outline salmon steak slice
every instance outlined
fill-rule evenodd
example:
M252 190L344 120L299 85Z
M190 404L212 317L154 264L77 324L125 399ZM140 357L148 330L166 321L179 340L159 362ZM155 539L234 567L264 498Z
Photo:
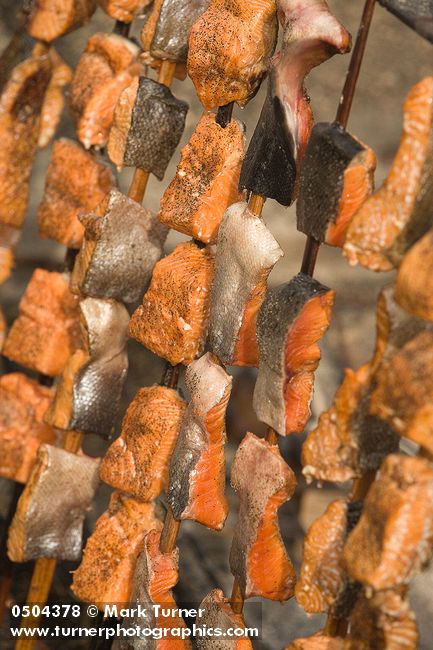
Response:
M12 523L9 529L7 546L9 559L14 562L25 562L42 558L50 558L60 560L76 560L80 558L82 544L83 524L86 513L89 509L99 483L98 476L98 461L87 456L74 454L47 444L42 444L38 449L36 461L26 486L20 497Z
M21 232L19 229L4 224L0 222L0 284L6 281L10 276L15 265L14 258L14 249L20 238Z
M181 363L187 365L203 352L208 327L210 304L210 291L213 278L214 266L213 254L209 248L201 248L191 241L178 245L171 254L159 261L155 266L149 288L144 296L142 305L132 315L129 327L129 335L159 356L164 358L174 365Z
M89 21L96 9L97 4L96 0L30 0L29 4L30 13L27 27L29 34L34 38L49 43L55 40L65 34L80 27Z
M431 228L431 207L433 200L433 175L431 171L433 162L433 77L426 77L412 88L404 105L404 117L403 132L399 148L386 180L382 187L366 201L356 213L348 229L344 251L345 256L351 265L359 264L374 271L389 271L399 266L406 251Z
M335 292L305 274L300 273L289 282L268 291L257 318L257 336L259 351L259 371L254 391L253 404L257 417L282 435L303 431L310 416L310 403L313 397L314 373L320 361L320 350L318 343L328 329Z
M103 612L105 604L122 603L130 603L132 594L134 571L138 555L142 551L144 539L149 531L163 528L154 502L144 503L115 491L111 497L108 509L97 519L95 530L88 539L84 549L81 563L74 573L71 588L74 594L82 601L96 604Z
M9 78L2 91L0 98L0 132L2 140L2 146L0 150L0 192L2 199L0 205L0 223L20 229L23 224L28 205L30 176L37 148L41 124L41 116L46 95L53 73L52 59L48 53L38 57L32 53L30 57L17 65L12 71Z
M178 572L179 552L177 548L168 554L160 551L160 543L161 533L157 530L151 530L145 537L143 548L138 557L135 569L133 582L132 603L141 605L146 614L124 617L123 622L123 627L129 629L137 627L164 630L162 638L153 640L152 646L154 650L187 650L192 648L191 641L187 639L180 639L178 630L186 627L183 618L176 612L177 606L171 590L178 583ZM120 637L116 643L115 650L142 650L147 643L145 639L150 637L138 636L131 639ZM154 605L159 605L166 615L156 614ZM173 636L170 632L171 628L177 630Z
M231 483L239 497L239 513L230 553L230 568L241 588L244 598L248 598L257 596L283 602L293 596L296 577L293 566L284 546L278 523L278 508L293 495L296 485L295 475L280 455L277 445L273 445L251 433L247 433L236 452L231 471Z
M329 409L321 414L317 426L308 435L302 449L303 473L309 483L314 479L319 481L344 482L361 476L368 471L377 470L386 455L398 450L399 438L388 423L369 413L372 379L371 368L369 364L365 364L355 371L346 368L343 381L336 393L333 403Z
M157 498L168 485L168 476L170 459L177 439L186 405L175 390L161 386L153 386L139 389L129 406L123 420L121 434L109 448L101 463L100 472L100 479L115 488L144 501L150 501Z
M46 416L46 421L59 428L66 430L71 429L84 433L93 433L109 438L114 431L124 383L128 367L128 359L126 351L127 331L129 315L124 305L113 300L86 298L79 303L83 344L69 359L58 382L55 397Z
M340 637L331 637L321 632L309 637L295 639L289 646L286 646L285 650L344 650L345 646L345 640Z
M84 228L77 217L81 214L87 213L95 209L115 186L114 177L108 165L104 163L99 156L88 153L76 142L63 138L54 143L52 155L47 172L43 197L38 209L38 215L39 233L42 238L50 238L70 248L80 248L82 241Z
M107 34L99 32L91 36L75 70L73 81L69 93L69 100L71 112L75 121L78 138L85 148L96 147L101 148L107 145L109 134L113 120L115 108L122 91L128 87L136 76L144 72L144 67L138 62L139 47L128 39L116 34Z
M241 630L245 630L245 623L242 614L236 614L230 605L229 599L225 598L223 592L219 589L214 589L204 598L199 607L203 611L198 623L202 627L213 629L217 628L223 631L216 644L214 636L198 635L196 638L196 644L197 650L216 650L216 645L219 650L252 650L253 646L249 638L245 635L244 637L240 636ZM233 638L233 630L239 630ZM232 633L227 633L230 629Z
M111 18L128 24L132 22L136 16L143 13L152 2L152 0L99 0L99 5Z
M257 92L263 77L266 73L276 44L277 32L276 3L271 0L232 0L228 1L210 0L209 7L197 20L192 27L189 36L188 73L194 84L200 101L207 110L235 102L244 107Z
M312 69L338 53L342 54L350 50L350 35L332 14L324 0L313 0L307 3L296 0L285 0L277 3L279 19L283 29L282 49L274 56L269 66L269 80L267 94L259 120L250 142L241 175L241 187L253 192L276 200L283 205L290 205L296 197L299 172L313 123L313 116L304 82L305 78Z
M79 217L85 229L82 246L76 258L71 278L71 290L91 297L110 298L127 303L134 303L141 299L149 283L155 263L161 258L168 229L161 224L155 216L136 202L116 190L112 190L96 211Z
M210 348L225 365L257 366L259 354L256 337L256 324L258 312L264 299L267 287L267 278L276 262L284 253L262 220L250 211L246 203L235 203L226 211L219 230L215 262L215 276L212 289L209 334L208 340Z
M433 268L433 256L432 252L433 240L433 230L430 230L417 242L413 245L405 255L398 270L396 285L395 298L397 302L401 307L412 315L418 318L433 321L433 298L429 286L430 281Z
M62 115L65 103L64 92L64 88L71 83L73 75L73 71L63 60L54 49L50 47L49 54L52 60L53 68L51 79L47 89L42 107L40 121L40 127L38 141L38 148L43 148L47 147L54 137ZM41 44L37 44L34 49L34 54L43 55L45 50L45 45Z
M185 381L192 398L185 413L170 464L168 499L175 517L180 520L191 519L215 530L221 530L228 513L228 505L225 494L225 464L224 449L226 440L225 421L226 411L231 391L232 379L210 353L207 353L189 365L185 374Z
M11 373L0 376L0 476L12 480L25 484L28 480L35 462L38 448L43 443L55 445L59 437L59 432L44 423L43 419L53 395L53 389L41 385L21 373Z
M245 125L233 119L225 128L219 126L213 113L204 113L187 145L181 150L181 159L174 177L163 196L158 217L162 223L205 243L215 243L220 223L226 209L235 202L243 198L238 189L240 170L245 148Z
M297 206L297 226L298 230L320 242L335 246L343 246L347 229L356 211L373 192L376 157L372 150L361 143L337 123L319 123L314 126L306 151L300 179L300 188Z
M9 331L2 352L9 359L34 371L53 377L61 373L68 359L81 345L78 299L69 290L69 275L36 268L19 303L19 314Z
M408 583L413 574L422 568L431 557L433 537L433 469L428 462L420 458L392 454L387 457L383 463L378 477L371 487L364 502L364 507L359 522L349 536L344 551L344 562L349 575L354 579L375 590L393 589Z
M167 167L181 138L184 128L188 105L174 96L168 87L153 80L142 76L133 80L129 87L123 91L115 108L113 124L110 133L108 145L108 153L111 160L120 169L124 166L136 167L154 174L159 180L163 179Z

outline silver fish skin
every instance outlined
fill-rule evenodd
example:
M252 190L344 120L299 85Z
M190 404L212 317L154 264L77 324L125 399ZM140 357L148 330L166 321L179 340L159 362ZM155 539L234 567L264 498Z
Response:
M155 32L151 46L151 55L158 59L166 59L177 62L186 63L188 48L188 38L191 27L203 12L208 8L210 0L163 0Z
M233 205L226 211L220 226L217 243L215 263L215 274L211 297L209 340L210 348L224 364L232 365L235 348L248 300L265 270L269 272L284 253L262 220L251 212L244 201Z
M99 462L92 458L81 455L76 455L64 450L44 443L39 449L36 462L26 487L20 498L15 516L9 530L8 545L8 555L12 561L22 562L46 557L61 560L78 560L81 553L83 524L86 512L89 508L99 483Z
M84 243L77 257L72 278L72 289L81 291L84 295L100 298L110 298L127 303L133 303L140 300L149 283L154 265L161 258L168 229L160 223L157 217L140 205L117 190L113 190L109 195L107 209L104 216L90 214L81 216L80 221L85 226ZM79 272L86 254L86 242L97 241L84 277L79 277Z

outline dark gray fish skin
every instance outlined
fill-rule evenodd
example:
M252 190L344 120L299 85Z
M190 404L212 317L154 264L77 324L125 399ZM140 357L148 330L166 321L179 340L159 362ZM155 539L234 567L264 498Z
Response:
M351 161L365 148L338 124L339 123L319 123L314 126L306 151L300 178L300 190L297 205L297 229L307 235L314 237L317 241L324 242L328 226L336 221L339 203L343 189L344 179L344 173Z
M231 614L222 591L218 589L214 589L203 599L198 608L205 610L201 617L197 621L197 626L216 629L219 628L225 633L230 629L242 629L238 622L234 613ZM226 633L220 637L204 636L198 635L195 640L196 650L234 650L237 645L239 637L231 638Z
M175 98L168 87L145 77L140 77L135 104L132 112L131 125L128 133L124 157L124 165L138 167L144 170L152 172L159 180L163 179L166 169L183 133L186 115L189 107L187 103Z
M267 96L258 122L252 137L242 166L239 187L263 196L274 199L282 205L288 206L293 202L297 170L294 149L294 142L285 122L285 113L280 100L274 91L273 73L269 76Z
M380 4L424 38L433 43L433 0L379 0Z
M160 13L151 47L151 53L155 58L162 59L167 59L178 62L186 63L187 59L189 33L192 26L202 13L208 8L210 0L163 0Z
M133 303L140 300L150 280L154 265L161 258L168 229L153 215L139 204L116 190L113 190L110 195L106 214L102 217L87 215L80 219L86 228L86 233L94 227L99 230L96 246L86 273L79 287L84 295L102 298L112 298L127 303Z

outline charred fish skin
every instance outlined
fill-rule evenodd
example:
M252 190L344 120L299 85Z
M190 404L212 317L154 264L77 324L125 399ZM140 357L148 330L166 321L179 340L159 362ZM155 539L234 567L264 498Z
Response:
M154 265L161 258L168 229L152 214L136 202L114 189L108 197L107 206L104 216L93 214L83 216L79 219L85 227L85 242L91 245L95 242L90 262L85 269L86 243L81 249L77 257L71 281L73 290L78 290L88 296L98 298L110 298L127 303L133 303L140 300L149 282Z
M226 364L231 365L234 360L236 345L248 302L264 271L269 271L283 254L282 250L261 219L249 211L247 204L243 202L234 204L226 211L219 229L215 263L215 273L212 291L209 333L209 347Z
M207 9L210 0L163 0L155 32L151 46L151 55L158 59L166 59L182 63L186 63L187 59L188 45L188 38L191 27L203 12Z
M99 483L98 472L98 462L88 457L76 455L62 449L44 444L39 447L36 463L26 487L20 498L15 516L9 531L8 546L8 554L11 560L21 562L46 557L62 560L77 560L81 554L83 522Z
M169 162L172 157L184 130L186 115L189 107L187 103L175 98L168 87L145 77L140 77L136 99L131 118L131 125L128 133L125 147L124 164L150 171L160 180L162 180Z
M418 33L421 36L433 43L433 0L379 0L379 3L403 22Z
M242 168L239 187L275 200L282 205L289 206L293 200L297 171L293 139L290 134L285 123L284 110L280 98L275 95L274 77L271 73L268 82L268 87L266 99L258 122L250 142Z
M338 212L338 207L344 184L344 171L355 157L365 149L361 144L336 122L332 123L319 123L314 126L306 151L300 177L300 190L297 205L297 226L298 230L320 242L324 242L329 224L335 223Z

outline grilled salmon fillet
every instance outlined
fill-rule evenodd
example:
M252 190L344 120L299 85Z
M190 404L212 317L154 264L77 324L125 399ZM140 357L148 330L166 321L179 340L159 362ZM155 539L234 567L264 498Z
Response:
M212 109L235 101L243 107L255 95L266 72L276 44L277 30L276 8L274 0L210 0L209 7L193 25L189 35L188 73L194 84L199 98L205 109Z
M111 445L102 461L100 469L100 478L110 485L143 501L150 501L157 498L168 485L169 463L179 431L186 404L175 390L161 386L154 386L139 389L129 406L123 421L120 437Z
M265 296L267 285L267 278L274 265L283 253L278 244L261 219L250 211L246 203L235 203L226 211L219 230L215 262L215 276L212 289L209 331L209 344L211 349L223 363L228 365L257 366L259 357L256 337L256 323L259 310Z
M300 179L300 188L297 206L297 229L320 242L336 246L343 246L347 229L356 211L372 193L374 182L374 172L376 165L376 157L373 151L360 142L337 123L321 123L314 126L306 151Z
M98 156L89 154L76 142L63 138L54 143L52 154L47 173L43 198L39 206L38 213L39 232L41 237L53 239L70 248L80 248L83 236L84 228L78 219L79 215L94 210L114 187L114 178L110 169Z
M45 148L53 139L62 115L64 107L64 90L65 86L69 85L72 79L73 73L72 69L65 63L53 48L50 48L49 53L52 60L53 68L51 79L47 89L42 108L40 120L40 127L38 141L38 148ZM34 56L39 50L42 57L45 45L37 44L34 49Z
M207 333L210 303L210 290L213 277L213 253L207 248L200 248L192 242L178 245L171 254L161 260L155 265L150 286L143 299L143 303L132 315L129 327L130 336L158 355L166 359L173 365L180 363L187 365L202 353Z
M296 577L294 569L285 549L279 528L277 511L279 507L293 495L296 485L295 475L280 455L277 445L273 445L251 433L247 433L236 453L231 470L231 483L239 497L239 512L230 554L230 567L233 574L238 581L245 598L258 596L272 600L283 601L293 596Z
M311 0L307 3L296 0L285 0L277 3L279 19L283 29L282 49L273 57L270 66L268 92L257 126L251 139L241 174L241 187L275 200L284 205L290 205L296 196L299 173L313 123L313 116L304 82L305 78L312 69L338 53L342 54L350 50L350 35L330 12L325 0Z
M200 618L200 625L209 628L218 628L223 631L223 635L216 640L211 636L196 636L196 643L197 650L252 650L253 647L249 638L239 638L238 634L234 638L226 631L236 629L245 629L245 624L242 614L236 614L231 607L229 600L225 598L223 592L219 589L214 589L206 596L200 604L199 608L204 610Z
M344 646L344 650L400 650L416 650L419 646L419 636L415 616L411 610L408 602L396 591L390 589L375 594L368 599L365 594L361 594L350 616L350 632Z
M370 488L364 503L364 508L358 523L349 536L344 552L344 560L347 571L352 578L376 590L392 589L407 584L413 574L426 564L431 555L433 538L433 469L428 462L420 458L392 454L387 457L381 467L379 476Z
M9 558L14 562L24 562L41 558L51 558L61 560L77 560L81 553L83 523L98 486L98 461L87 456L74 454L47 444L42 444L38 450L36 460L28 481L18 503L15 515L9 530L7 546Z
M19 364L45 375L56 376L62 371L69 357L81 344L79 320L78 299L71 292L69 286L69 275L36 268L19 303L19 315L10 329L2 351L5 356Z
M431 230L412 246L404 257L399 268L396 281L396 287L395 298L399 305L408 312L418 318L433 321L433 298L429 289L433 264L433 231Z
M70 429L84 433L93 433L109 438L114 430L124 383L128 367L128 359L126 351L126 338L129 315L124 305L113 300L86 298L79 303L83 347L76 351L69 359L58 382L55 397L46 416L46 421L61 429Z
M142 13L152 2L152 0L98 0L99 5L111 18L126 23L131 23L137 15Z
M107 145L110 129L113 121L114 111L118 100L123 90L127 88L135 77L144 72L143 66L138 62L139 47L131 41L116 34L107 34L99 32L91 36L76 68L69 95L71 111L75 121L78 138L86 149L94 146L99 148Z
M163 179L166 169L183 133L188 105L175 97L167 86L146 77L140 77L134 79L128 88L123 91L115 108L113 124L110 133L108 145L108 153L112 162L120 168L127 166L137 167L153 173L159 180Z
M78 217L85 228L83 242L75 262L71 278L71 290L89 296L103 298L111 298L127 303L134 303L141 299L149 283L154 265L161 258L168 229L161 224L155 216L136 202L116 190L112 190L95 212Z
M358 263L374 271L388 271L398 267L405 252L431 228L431 207L433 199L433 175L431 171L433 160L433 77L426 77L412 88L405 102L403 132L399 148L387 178L381 189L365 202L355 215L348 229L344 251L349 263L353 265Z
M175 517L179 519L192 519L212 529L220 530L223 526L228 513L228 506L225 494L225 467L224 448L226 439L225 416L231 390L232 379L209 352L187 367L185 375L186 384L192 398L186 410L171 460L168 498Z
M137 558L143 547L144 538L149 531L162 528L162 524L157 515L155 504L141 502L115 491L111 497L108 510L97 520L95 530L87 541L80 566L73 574L72 591L81 601L95 603L103 612L104 604L121 603L130 603L133 586L133 576Z
M27 26L29 34L36 39L46 42L50 42L69 32L82 26L90 19L96 9L96 0L30 0L29 4L30 14Z
M9 278L14 266L14 249L19 240L21 232L19 229L4 224L0 222L0 285Z
M225 129L217 124L215 114L207 112L202 116L189 142L181 151L181 159L174 177L163 196L158 217L162 223L205 243L216 243L219 225L226 209L231 205L242 198L238 188L240 169L244 153L245 141L245 126L236 120L231 120Z
M344 650L345 646L345 640L340 637L331 637L319 632L310 637L300 638L293 641L290 645L285 648L285 650Z
M133 589L131 602L140 604L147 614L123 618L123 627L131 629L137 626L153 629L164 629L163 638L155 639L152 644L153 650L187 650L193 647L189 639L180 639L178 632L171 636L170 629L185 628L185 624L181 616L174 613L177 606L171 590L178 583L178 570L179 552L177 548L170 553L162 553L159 548L161 533L157 530L151 530L145 537L143 549L138 557L134 574ZM143 646L143 638L128 639L120 637L114 646L115 650L141 650ZM153 609L154 605L160 605L166 615L156 615Z
M53 394L53 389L45 387L21 373L11 373L0 376L0 476L21 483L27 482L36 458L37 450L41 443L55 444L58 436L56 430L43 422L44 416Z
M47 90L49 86L53 71L52 59L48 53L41 56L32 56L15 67L0 96L0 132L2 140L2 146L0 150L0 192L2 199L0 205L0 223L18 228L22 226L27 208L30 176L34 158L37 148L41 124L41 115Z
M304 274L300 273L288 283L272 289L268 292L260 309L257 321L257 335L259 350L259 371L253 397L253 405L257 417L282 435L303 431L310 416L310 404L313 394L314 374L320 359L320 349L317 343L322 337L328 328L335 292Z

